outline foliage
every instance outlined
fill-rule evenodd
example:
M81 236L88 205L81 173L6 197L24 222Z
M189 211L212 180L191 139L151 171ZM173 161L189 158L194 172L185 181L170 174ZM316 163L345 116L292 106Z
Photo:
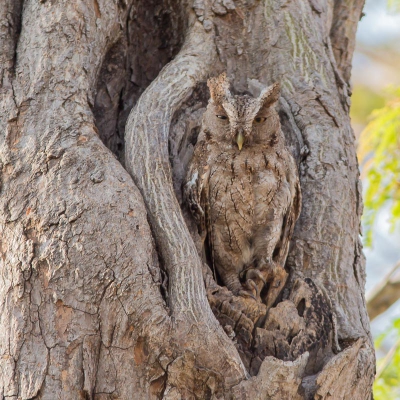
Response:
M393 321L393 323L391 328L376 339L375 346L378 351L383 347L384 342L391 341L393 344L391 348L384 357L378 360L377 365L377 376L374 385L374 400L396 400L400 399L400 376L399 372L400 368L400 318Z
M386 204L390 203L392 214L392 228L400 215L400 88L392 90L391 96L383 106L376 106L376 98L372 97L368 100L362 97L369 94L360 92L358 100L361 110L365 110L364 114L357 112L363 118L369 105L375 102L376 110L372 112L370 121L360 137L359 156L363 168L364 180L368 182L365 198L365 208L363 221L366 237L366 245L371 245L372 237L372 226L379 210ZM377 353L382 352L387 355L377 359L377 373L373 388L375 400L400 400L400 318L394 320L392 326L375 340L375 346ZM391 12L400 12L400 0L387 0L388 8ZM389 343L391 347L388 352L384 345Z
M400 12L400 0L388 0L388 6L389 10L396 12Z
M366 85L357 85L353 88L352 97L352 104L350 113L352 122L364 125L368 122L368 118L373 110L381 108L385 105L385 101L384 97L374 91Z
M392 89L392 95L384 107L376 110L372 112L372 119L360 136L359 156L363 171L368 183L365 195L364 225L366 240L366 245L371 245L372 233L372 227L378 211L387 203L391 203L392 223L393 228L396 219L400 219L400 88Z

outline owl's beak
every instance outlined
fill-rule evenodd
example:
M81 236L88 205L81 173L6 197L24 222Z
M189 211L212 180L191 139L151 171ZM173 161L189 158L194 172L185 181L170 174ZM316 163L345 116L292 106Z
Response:
M239 131L236 136L236 142L238 146L239 151L241 151L243 145L244 139L244 137L242 131Z

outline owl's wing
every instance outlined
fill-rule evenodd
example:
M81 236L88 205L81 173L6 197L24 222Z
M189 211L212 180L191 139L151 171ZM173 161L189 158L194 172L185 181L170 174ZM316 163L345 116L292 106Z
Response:
M200 234L205 232L207 228L207 217L206 213L208 209L208 181L210 169L206 159L206 143L202 142L197 144L193 157L188 170L183 188L183 196L187 205L189 208L198 226Z
M292 189L292 201L285 214L283 220L282 232L281 237L279 243L277 247L279 247L277 257L274 257L274 261L283 267L286 261L287 256L289 251L290 241L292 237L296 221L299 217L301 210L301 206L302 200L299 179L295 169L292 169L293 173L290 174L290 182L289 183ZM296 168L295 162L291 158L290 168Z

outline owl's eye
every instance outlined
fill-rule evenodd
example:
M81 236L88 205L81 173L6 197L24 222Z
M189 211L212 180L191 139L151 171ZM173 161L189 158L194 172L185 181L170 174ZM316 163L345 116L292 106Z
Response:
M267 119L264 117L257 117L256 119L255 117L255 122L257 123L261 123L265 121Z
M227 116L223 115L217 115L216 114L217 118L224 120L228 119L227 118Z

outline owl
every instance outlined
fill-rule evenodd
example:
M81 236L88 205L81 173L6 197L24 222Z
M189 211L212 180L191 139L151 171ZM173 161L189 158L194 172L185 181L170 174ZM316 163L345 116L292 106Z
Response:
M280 92L280 85L276 83L264 89L257 98L246 95L232 95L226 73L208 80L210 99L203 117L202 125L183 187L184 198L197 223L200 235L206 239L212 265L219 280L236 295L251 297L266 304L267 309L272 306L284 285L287 277L284 267L295 223L299 216L301 205L301 194L296 163L285 145L285 141L276 107Z

